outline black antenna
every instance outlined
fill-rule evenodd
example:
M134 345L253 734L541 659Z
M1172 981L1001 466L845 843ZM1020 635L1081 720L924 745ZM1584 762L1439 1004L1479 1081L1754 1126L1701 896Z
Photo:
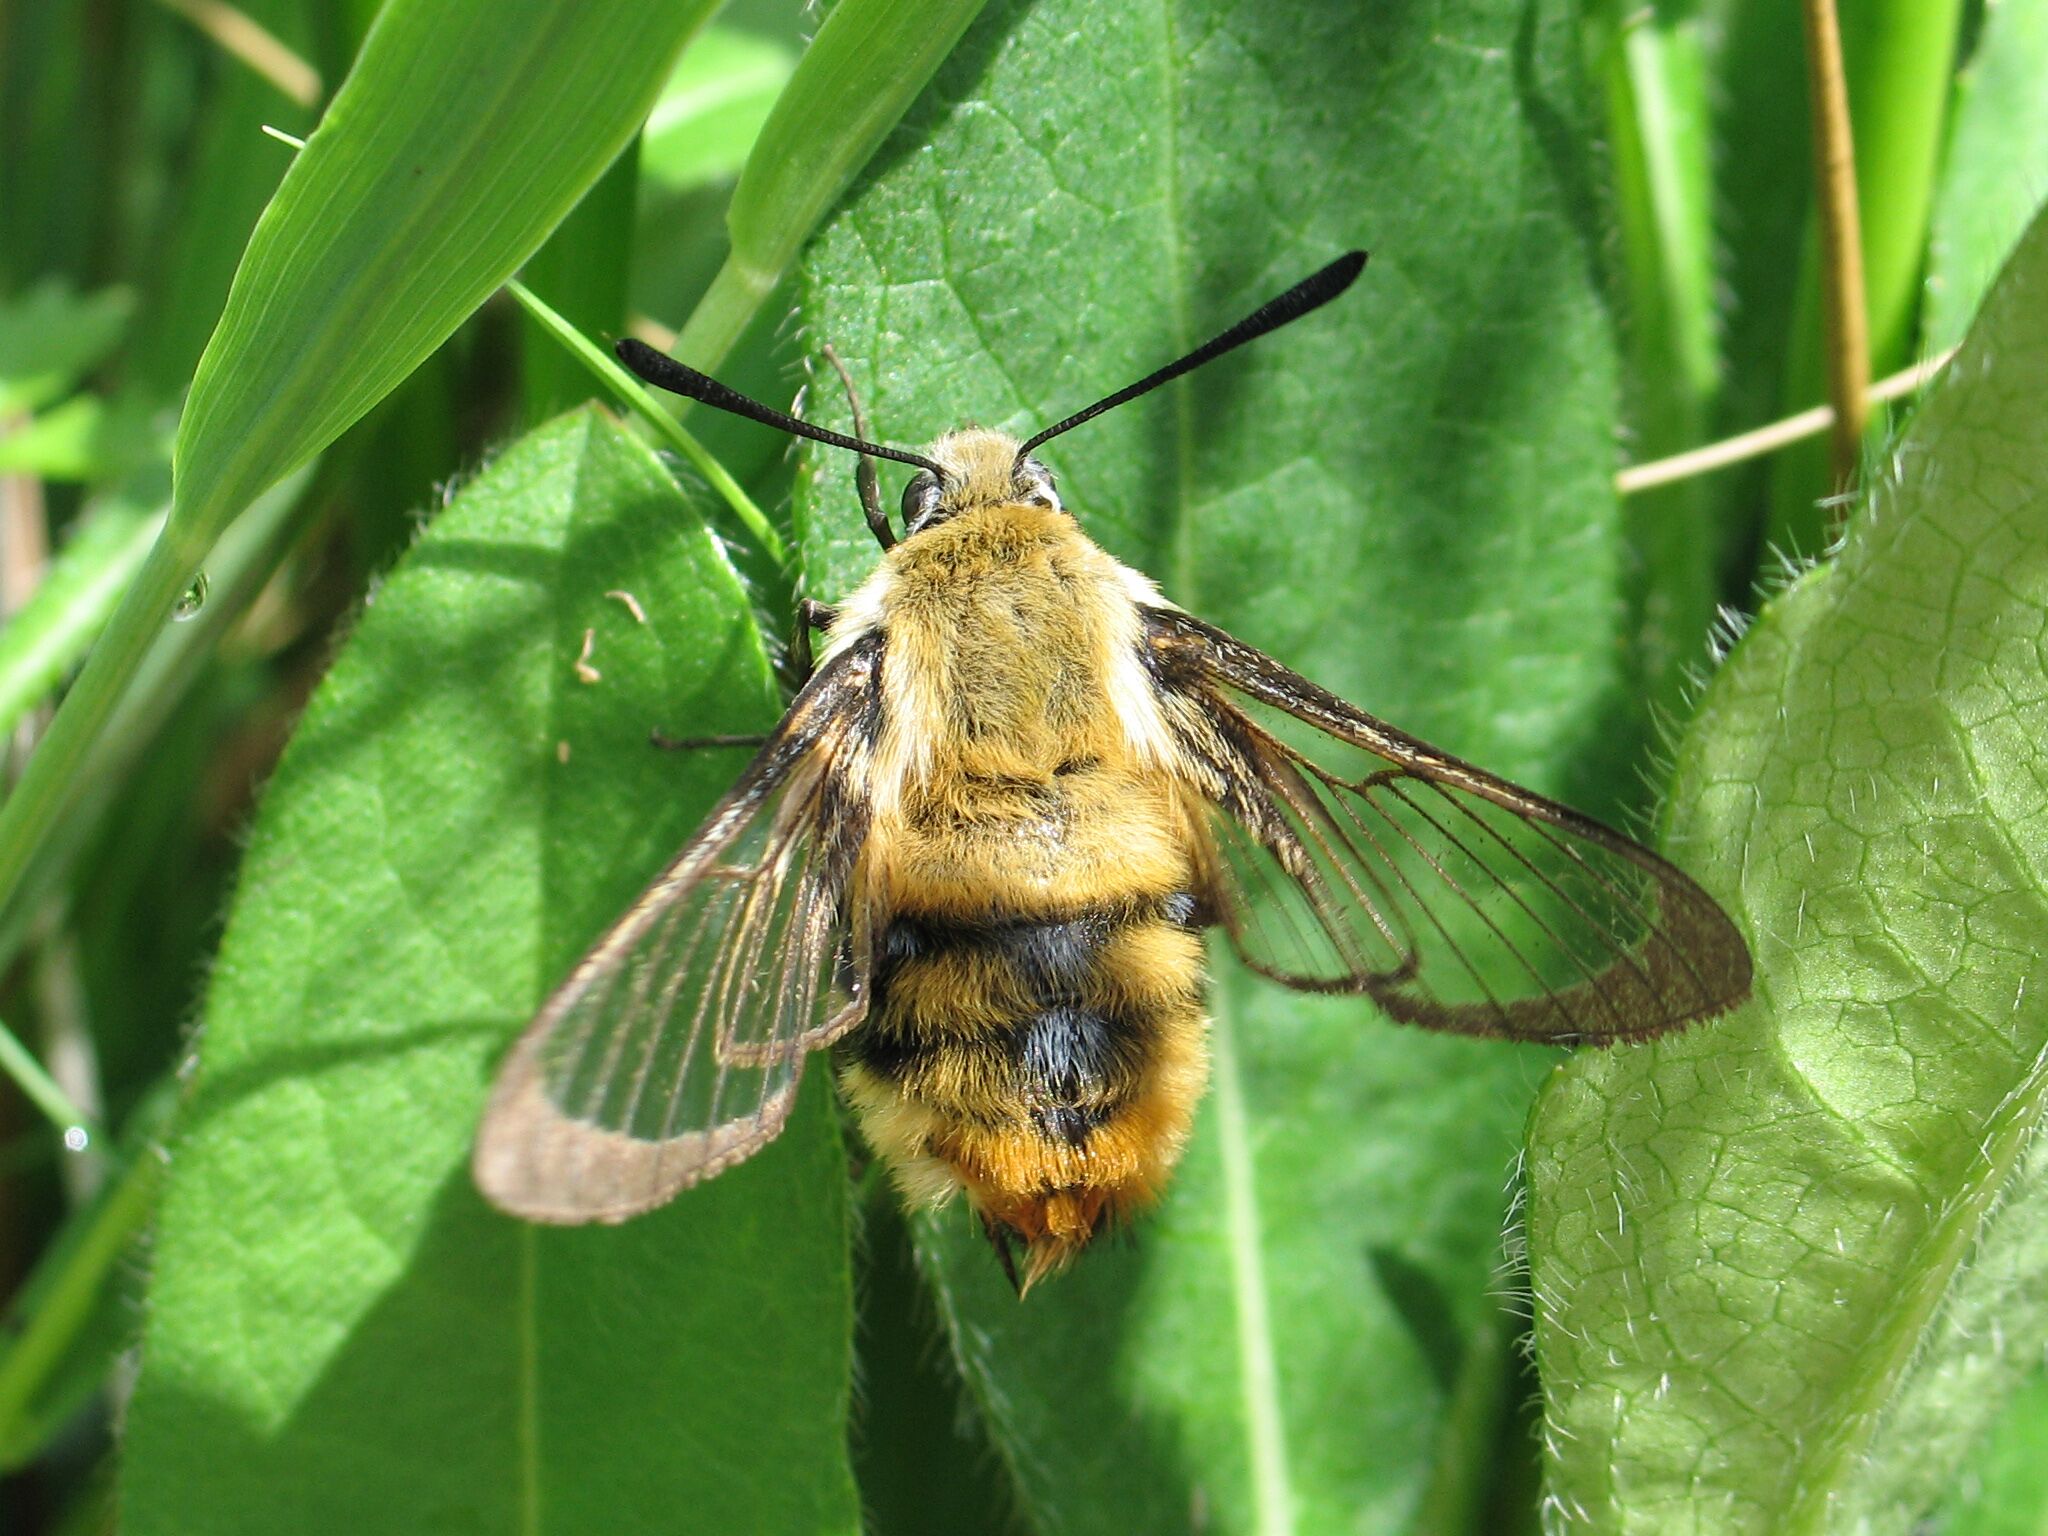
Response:
M618 341L614 351L621 362L642 380L669 391L792 434L833 446L909 464L930 471L943 482L949 477L943 467L929 458L818 427L754 400L630 337Z
M1029 438L1018 451L1019 462L1037 446L1105 412L1157 388L1219 356L1307 314L1340 295L1355 281L1367 263L1369 253L1357 249L1339 258L1264 305L1210 341L1168 365Z

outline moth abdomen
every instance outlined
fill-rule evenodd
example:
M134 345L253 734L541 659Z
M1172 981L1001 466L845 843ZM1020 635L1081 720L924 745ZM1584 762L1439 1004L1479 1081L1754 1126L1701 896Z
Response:
M934 913L900 915L878 935L870 1017L844 1044L844 1058L939 1109L987 1123L1046 1124L1071 1143L1078 1125L1092 1129L1143 1088L1150 1053L1163 1029L1200 1026L1201 953L1187 926L1193 898L1177 893L1164 899L1109 903L1060 915L955 917Z
M1152 1199L1178 1151L1190 1088L1204 1072L1203 960L1192 895L1177 892L1112 901L1058 913L962 918L929 911L897 917L879 934L869 1017L840 1047L840 1077L868 1136L910 1194L930 1198L963 1186L992 1228L1024 1242L1033 1274L1060 1263L1099 1226Z

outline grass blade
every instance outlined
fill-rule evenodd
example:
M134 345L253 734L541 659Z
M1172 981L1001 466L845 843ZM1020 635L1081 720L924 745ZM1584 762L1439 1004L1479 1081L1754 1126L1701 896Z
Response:
M355 66L259 222L193 383L179 429L171 512L163 533L0 815L0 903L11 902L21 871L57 816L67 783L221 531L261 492L325 446L423 361L533 251L633 135L685 38L710 14L710 0L627 0L597 8L527 0L393 0L382 10Z
M714 371L783 277L821 220L834 207L976 16L986 0L842 0L830 13L800 60L754 143L727 212L732 252L681 333L673 350L697 368Z

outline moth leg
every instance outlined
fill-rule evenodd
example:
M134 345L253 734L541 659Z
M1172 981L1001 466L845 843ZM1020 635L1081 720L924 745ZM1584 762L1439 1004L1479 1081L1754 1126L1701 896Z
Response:
M867 525L885 552L898 542L880 500L877 475L873 459L864 453L857 456L856 481ZM849 402L855 436L870 441L867 423L849 373L832 347L827 343L822 349L822 354L839 375Z
M790 659L798 684L808 680L814 668L811 634L813 630L825 630L836 620L839 611L834 606L806 598L799 600L797 607L797 622L790 649Z
M1016 1237L1009 1229L982 1212L980 1217L985 1235L994 1251L1005 1277L1020 1300L1024 1297L1026 1287L1016 1268L1014 1252Z

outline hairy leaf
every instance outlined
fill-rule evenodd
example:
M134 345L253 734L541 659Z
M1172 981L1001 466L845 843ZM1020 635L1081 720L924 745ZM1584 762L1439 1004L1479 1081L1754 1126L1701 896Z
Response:
M1598 1531L1903 1531L1947 1489L1961 1456L2048 1342L2041 1269L2048 1260L2048 1164L2037 1131L2048 1103L2048 1008L2038 967L2048 910L2042 640L2048 629L2048 225L2036 221L1945 381L1921 409L1840 556L1770 606L1715 682L1681 757L1670 845L1723 895L1751 935L1759 968L1756 1002L1737 1017L1650 1048L1579 1059L1547 1089L1531 1132L1531 1243L1556 1508L1573 1523Z
M856 1524L843 1430L850 1352L843 1175L820 1077L784 1137L750 1164L621 1229L538 1230L488 1210L471 1186L467 1155L493 1063L554 981L686 835L733 772L732 754L656 753L647 732L680 717L739 732L772 718L775 692L761 638L724 554L663 468L605 417L585 409L523 438L455 501L381 589L313 702L264 801L207 1004L197 1077L172 1151L139 1389L129 1419L123 1505L132 1534L669 1530L684 1509L707 1530L849 1532Z

